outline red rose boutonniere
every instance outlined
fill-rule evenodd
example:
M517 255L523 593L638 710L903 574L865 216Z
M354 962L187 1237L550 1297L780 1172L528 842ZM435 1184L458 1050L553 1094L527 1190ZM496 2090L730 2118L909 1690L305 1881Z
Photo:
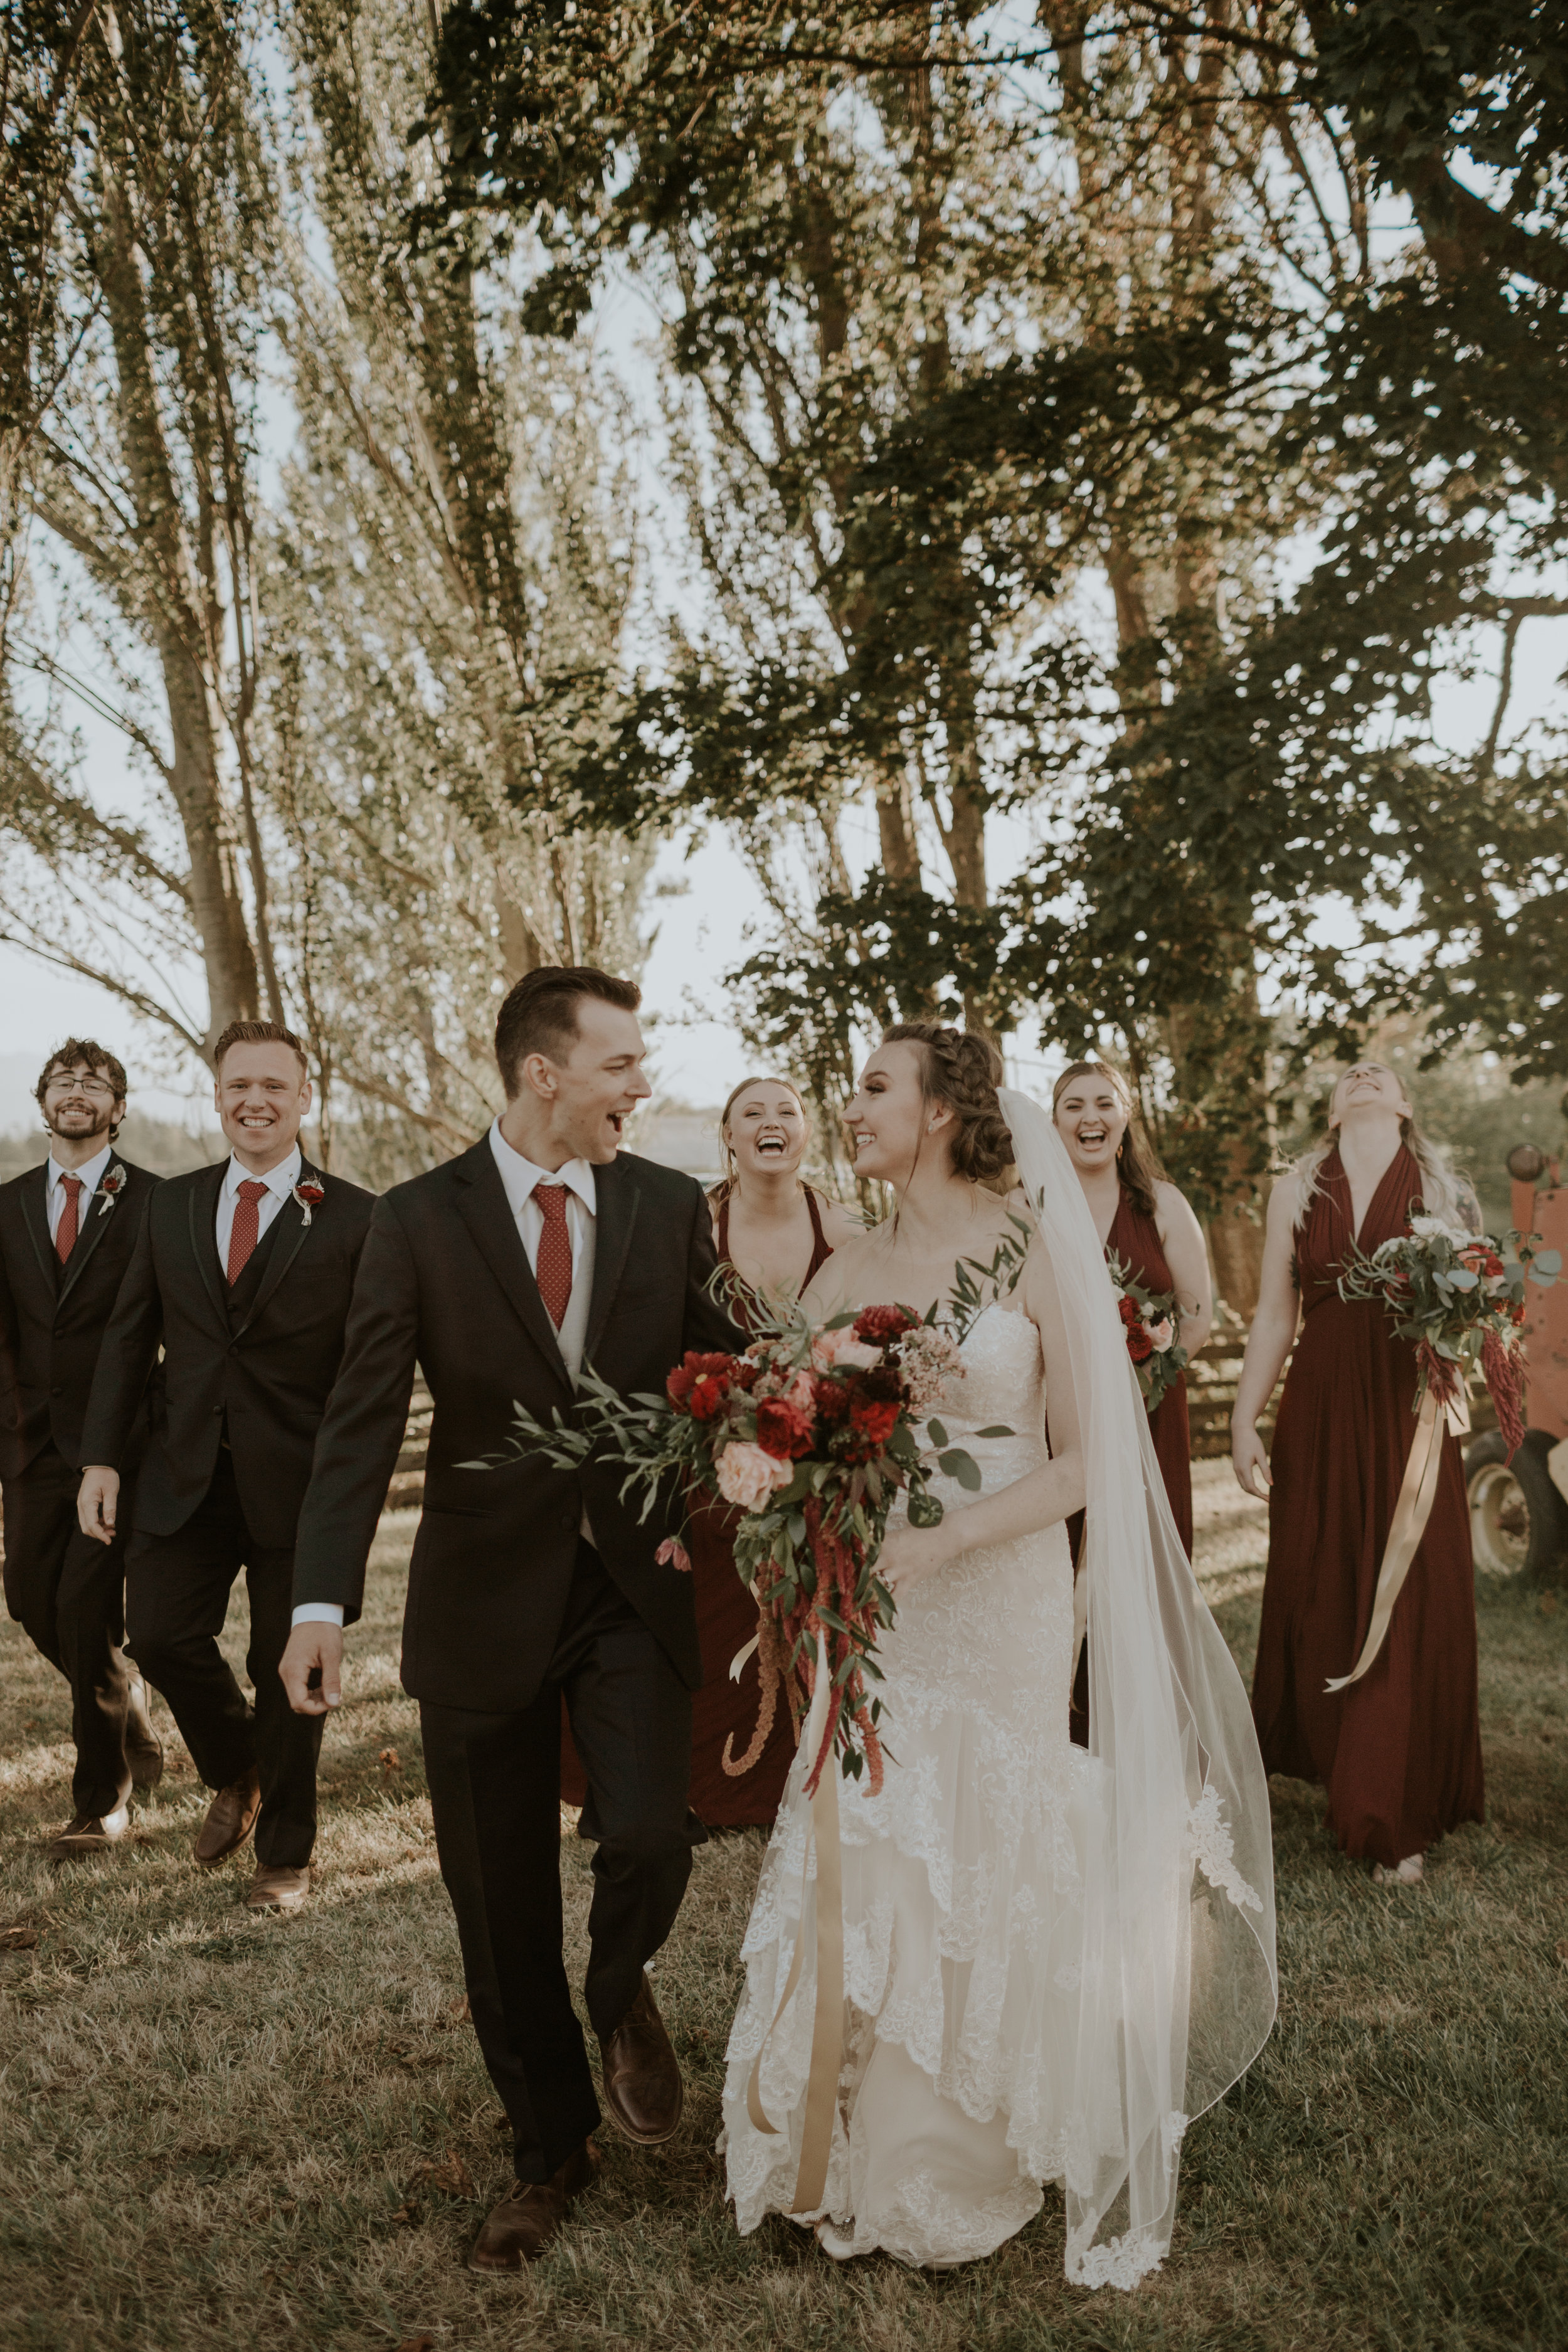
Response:
M127 1171L121 1163L115 1161L107 1169L99 1189L101 1196L98 1213L101 1216L110 1211L127 1181Z
M291 1198L301 1206L303 1213L302 1223L307 1228L311 1224L312 1209L320 1204L324 1197L324 1187L314 1179L305 1178L292 1189Z

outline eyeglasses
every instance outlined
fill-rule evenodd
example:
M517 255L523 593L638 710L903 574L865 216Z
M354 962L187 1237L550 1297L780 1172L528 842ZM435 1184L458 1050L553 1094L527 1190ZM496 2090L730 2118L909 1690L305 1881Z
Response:
M51 1094L64 1091L83 1093L90 1097L112 1101L118 1098L118 1090L111 1083L99 1076L79 1077L69 1073L56 1073L50 1075L46 1083L46 1092Z

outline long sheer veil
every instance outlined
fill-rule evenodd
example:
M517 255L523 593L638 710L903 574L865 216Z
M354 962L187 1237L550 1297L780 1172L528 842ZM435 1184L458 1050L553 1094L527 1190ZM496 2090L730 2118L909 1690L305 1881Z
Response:
M1007 1088L1000 1094L1018 1169L1051 1260L1065 1320L1086 1474L1086 1521L1079 1590L1087 1598L1089 1697L1084 1936L1078 2046L1066 2168L1067 2275L1081 2284L1130 2286L1162 2260L1171 2242L1183 2132L1242 2074L1268 2037L1277 2005L1274 1891L1268 1787L1246 1695L1229 1651L1201 1596L1170 1510L1103 1255L1082 1189L1051 1119L1033 1099Z

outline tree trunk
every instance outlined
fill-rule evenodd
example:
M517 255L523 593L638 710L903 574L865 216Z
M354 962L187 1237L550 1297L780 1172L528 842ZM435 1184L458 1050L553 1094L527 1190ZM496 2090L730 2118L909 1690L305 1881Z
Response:
M199 933L208 992L207 1051L228 1023L258 1015L258 971L239 884L233 837L219 779L216 730L202 651L205 641L150 354L148 323L135 248L136 237L130 195L109 154L114 133L106 126L102 175L103 205L99 271L115 350L118 428L134 499L144 572L143 616L158 650L173 746L167 781L179 814L190 862L190 907Z

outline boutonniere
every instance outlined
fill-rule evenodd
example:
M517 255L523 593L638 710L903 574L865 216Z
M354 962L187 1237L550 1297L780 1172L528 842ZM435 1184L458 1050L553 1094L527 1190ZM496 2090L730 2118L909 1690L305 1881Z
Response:
M324 1186L314 1179L305 1178L293 1188L291 1197L303 1210L302 1224L307 1228L310 1225L313 1208L321 1203L324 1197Z
M127 1181L127 1171L123 1164L115 1161L107 1169L99 1189L101 1196L99 1213L100 1216L109 1212Z

